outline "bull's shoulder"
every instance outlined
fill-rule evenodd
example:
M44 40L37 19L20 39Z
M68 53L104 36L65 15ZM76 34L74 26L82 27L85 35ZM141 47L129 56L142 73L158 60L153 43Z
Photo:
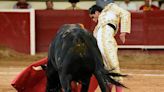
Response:
M86 39L94 45L97 46L97 41L95 37L92 35L94 34L88 31L85 31L85 33Z

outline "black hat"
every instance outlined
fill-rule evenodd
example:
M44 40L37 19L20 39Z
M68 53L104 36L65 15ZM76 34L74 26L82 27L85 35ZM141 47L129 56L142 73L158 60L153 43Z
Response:
M79 2L79 0L67 0L71 3L75 3Z

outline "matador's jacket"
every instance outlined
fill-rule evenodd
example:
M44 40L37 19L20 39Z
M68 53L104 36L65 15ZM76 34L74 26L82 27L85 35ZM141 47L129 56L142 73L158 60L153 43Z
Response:
M104 60L105 67L109 70L113 70L113 72L118 73L120 73L119 62L118 63L117 49L118 51L117 43L114 37L117 32L119 28L119 22L121 26L120 31L121 29L121 33L122 32L130 33L131 25L131 17L129 12L119 7L115 4L114 3L110 3L104 8L98 18L98 23L93 32L95 37L96 37L98 46L100 50ZM119 81L123 79L120 78L114 78Z

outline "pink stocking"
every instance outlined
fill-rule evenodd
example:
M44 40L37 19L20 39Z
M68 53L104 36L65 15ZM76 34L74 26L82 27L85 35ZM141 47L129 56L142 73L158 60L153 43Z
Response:
M113 92L112 91L113 84L108 84L109 92Z
M116 92L123 92L123 91L122 87L118 86L116 86Z

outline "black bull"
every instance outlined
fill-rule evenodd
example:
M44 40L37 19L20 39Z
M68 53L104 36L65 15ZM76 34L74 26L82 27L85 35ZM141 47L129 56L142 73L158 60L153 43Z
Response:
M86 30L81 28L78 24L64 24L59 30L55 38L52 42L50 46L48 55L47 74L47 85L46 92L60 92L63 87L64 92L71 92L71 81L73 81L80 82L82 85L81 92L88 92L88 88L90 81L90 77L94 74L97 80L102 92L108 92L107 88L106 83L112 83L119 86L124 86L118 82L117 82L110 77L113 76L120 76L119 74L111 73L108 71L104 69L103 60L97 45L96 40L91 33L87 32Z

